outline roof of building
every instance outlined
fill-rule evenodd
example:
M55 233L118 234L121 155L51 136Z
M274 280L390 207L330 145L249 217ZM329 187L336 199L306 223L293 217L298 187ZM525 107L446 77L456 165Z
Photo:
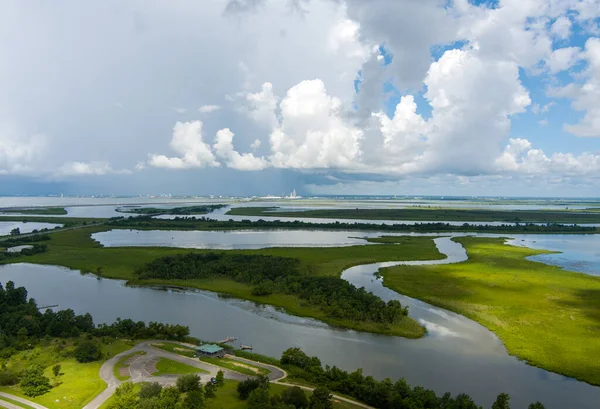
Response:
M197 348L198 351L205 353L213 354L221 351L224 349L214 344L205 344Z

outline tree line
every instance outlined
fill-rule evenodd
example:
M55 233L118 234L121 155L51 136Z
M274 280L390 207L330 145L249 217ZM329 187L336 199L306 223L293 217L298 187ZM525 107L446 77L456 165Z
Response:
M238 282L253 285L252 294L256 296L266 296L272 294L285 294L294 295L325 312L330 317L360 321L366 321L389 325L396 323L408 315L408 307L404 307L396 300L385 302L363 288L359 289L341 278L308 276L301 273L299 268L301 264L299 259L273 256L220 253L188 253L179 255L160 257L138 269L136 273L140 280L153 279L178 280L201 279L216 277L225 277Z
M350 396L360 401L379 409L482 409L482 406L477 405L469 395L462 393L453 397L449 392L439 397L434 391L418 386L412 388L403 378L395 382L389 379L380 381L370 376L365 376L360 368L353 372L348 372L335 367L327 366L323 367L318 357L310 357L298 348L291 348L283 352L280 362L282 367L286 369L291 378L301 379L321 386L344 395ZM502 392L493 404L492 409L510 409L510 396ZM545 409L539 401L529 405L529 409Z
M575 224L568 224L548 223L544 224L524 223L493 225L485 224L484 225L465 223L458 225L440 222L426 223L403 224L347 223L343 222L315 223L297 220L291 221L283 221L279 220L267 221L260 219L256 221L246 220L236 221L232 219L220 221L204 217L191 217L187 218L179 217L172 219L157 219L150 216L140 216L125 218L112 218L108 224L121 227L140 228L169 228L215 230L220 229L249 229L253 228L274 229L320 229L377 231L394 232L413 232L417 233L436 232L486 232L491 233L495 232L502 233L595 233L598 228L591 226L582 226Z

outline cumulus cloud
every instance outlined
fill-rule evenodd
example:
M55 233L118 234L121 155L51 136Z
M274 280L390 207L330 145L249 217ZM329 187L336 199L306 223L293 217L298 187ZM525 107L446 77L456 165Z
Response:
M545 174L574 175L594 175L600 173L600 154L584 153L577 155L569 153L555 153L549 156L545 154L543 150L539 149L534 149L529 141L521 138L511 138L504 151L500 157L495 161L500 171L520 172L530 174Z
M551 73L557 73L561 71L568 70L580 60L581 54L581 49L578 47L567 47L563 48L557 49L551 53L546 62Z
M551 33L555 36L560 39L566 39L570 36L571 32L571 28L572 24L570 19L566 16L561 16L555 20L551 27Z
M578 124L568 124L564 126L565 130L577 136L584 137L600 137L600 38L591 38L587 40L583 54L583 58L587 63L587 67L585 71L586 81L581 86L573 83L559 89L550 90L550 95L574 98L572 105L575 110L585 112L583 117Z
M247 171L256 171L264 169L269 166L268 162L264 158L256 157L251 153L247 153L241 154L234 150L233 143L234 134L227 128L218 131L216 135L215 142L213 146L215 152L218 157L223 159L228 167L238 170Z
M220 166L211 150L210 146L203 141L202 128L203 124L200 120L188 122L177 122L173 130L172 140L169 145L173 151L181 156L169 157L164 155L152 154L149 160L149 165L154 167L175 169L202 168L208 166Z
M336 167L349 169L356 166L361 153L359 143L362 136L362 131L345 122L343 108L341 100L327 94L324 83L320 80L309 80L300 83L289 90L280 105L281 113L281 122L271 134L270 139L272 153L271 160L273 166L283 168L323 168Z

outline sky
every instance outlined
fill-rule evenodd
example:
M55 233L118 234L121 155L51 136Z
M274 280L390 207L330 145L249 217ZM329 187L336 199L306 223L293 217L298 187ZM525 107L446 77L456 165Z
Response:
M359 194L514 196L600 196L600 0L177 0L27 1L7 0L0 2L0 194L81 194L278 195L295 189L302 195Z

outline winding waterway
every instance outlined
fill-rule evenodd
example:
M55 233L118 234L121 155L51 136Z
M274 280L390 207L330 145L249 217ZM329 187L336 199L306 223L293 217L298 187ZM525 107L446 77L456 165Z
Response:
M209 292L126 287L123 282L97 278L60 267L19 264L0 267L0 282L12 280L18 285L25 286L40 305L60 304L60 308L73 308L77 313L90 312L97 322L111 322L118 317L128 317L137 320L177 323L190 326L193 335L208 340L220 339L226 336L236 336L245 344L252 344L256 352L276 356L290 346L298 346L310 354L319 356L324 363L350 370L360 367L367 373L379 378L406 378L409 383L433 389L437 392L468 393L480 404L488 407L499 392L510 392L514 408L524 408L533 401L540 400L550 409L593 409L600 400L600 388L530 366L507 354L503 345L494 334L478 324L459 315L398 294L386 288L372 275L381 267L399 264L434 264L464 261L467 255L461 245L445 237L435 239L438 249L449 257L445 260L419 262L381 263L353 267L343 272L343 278L376 294L385 300L396 299L409 306L411 315L429 328L429 335L419 341L336 329L314 320L290 316L273 308L239 300L223 299Z

